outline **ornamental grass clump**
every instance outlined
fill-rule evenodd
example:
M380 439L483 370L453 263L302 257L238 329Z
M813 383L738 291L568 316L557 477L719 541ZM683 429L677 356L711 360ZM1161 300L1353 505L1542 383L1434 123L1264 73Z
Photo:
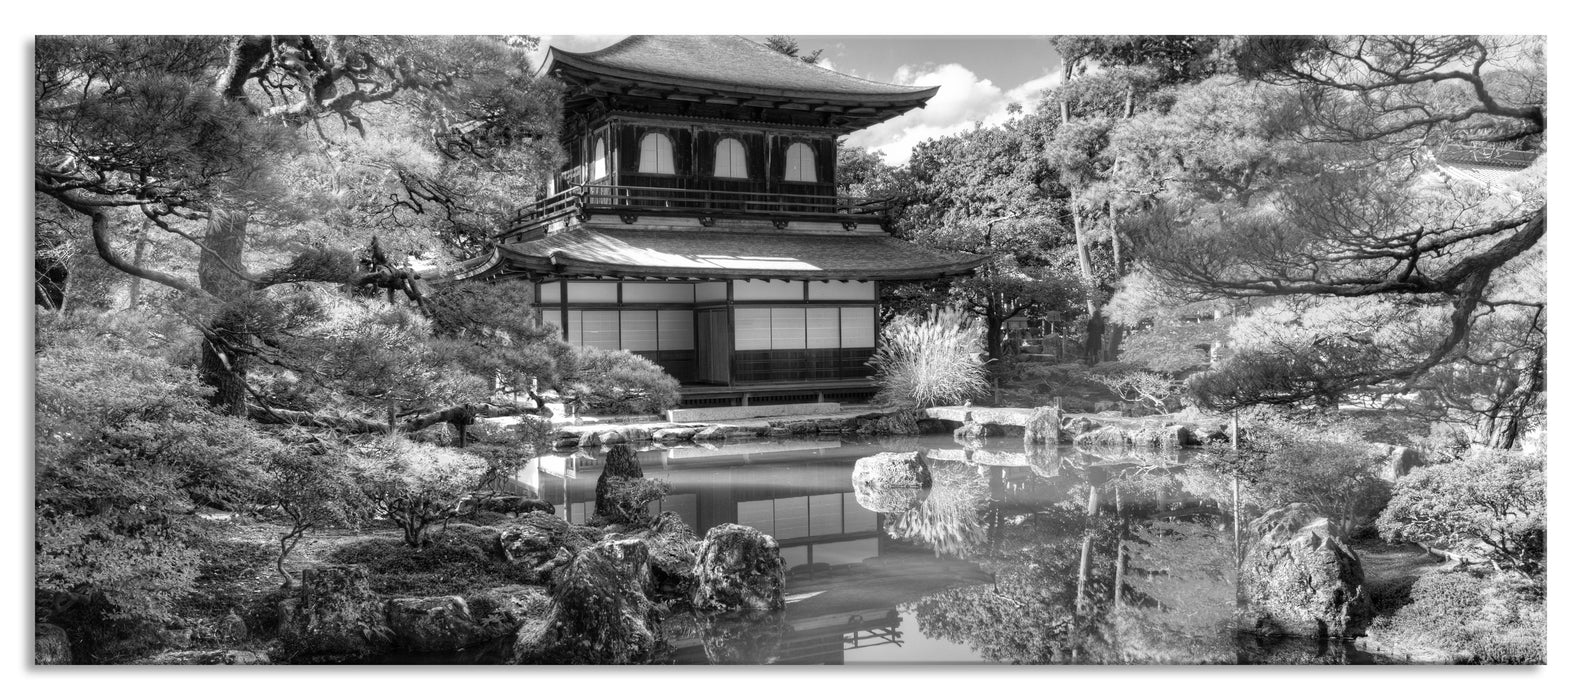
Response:
M881 387L877 399L880 403L914 409L937 405L953 405L984 395L988 387L986 362L983 358L985 330L982 320L953 307L934 307L928 314L922 316L902 315L883 326L877 351L868 364L877 371Z

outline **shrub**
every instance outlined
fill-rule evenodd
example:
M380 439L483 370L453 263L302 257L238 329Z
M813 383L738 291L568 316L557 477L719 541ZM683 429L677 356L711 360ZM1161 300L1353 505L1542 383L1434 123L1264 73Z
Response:
M880 403L907 408L922 408L935 405L955 404L984 395L988 390L987 372L983 355L985 329L982 320L954 307L935 307L925 316L900 315L885 325L880 335L878 349L868 363L877 371L881 388L876 398Z
M1496 567L1509 568L1530 576L1544 571L1546 551L1545 469L1541 458L1509 452L1482 449L1454 462L1418 469L1400 480L1379 521L1381 534L1391 538L1429 544L1454 553L1491 561Z
M1139 369L1107 374L1096 375L1094 379L1108 388L1123 400L1129 403L1142 406L1155 413L1162 414L1181 408L1181 396L1184 384L1161 373Z
M395 438L381 441L370 446L355 460L358 484L380 514L389 518L402 528L406 545L421 547L427 539L426 529L432 524L450 520L459 501L478 486L488 473L488 465L483 458L446 448Z
M275 567L288 587L296 582L285 567L285 561L307 531L317 528L356 525L367 515L368 501L356 482L351 467L343 453L313 454L307 449L280 449L266 469L267 476L261 499L265 504L278 506L289 521L285 533L280 536Z
M580 410L597 414L624 413L653 414L674 407L680 403L680 383L652 361L624 350L609 350L579 345L573 352L573 367L564 380L563 387L571 393Z
M1208 451L1208 465L1224 472L1234 472L1242 478L1244 505L1264 510L1293 503L1310 503L1325 514L1345 537L1351 537L1371 525L1390 498L1390 485L1378 476L1380 457L1374 448L1352 432L1340 426L1314 426L1270 421L1251 433L1239 450L1212 447Z
M198 503L240 503L250 498L259 484L260 454L268 453L270 442L244 421L209 412L196 377L140 347L123 345L110 326L102 338L93 329L86 328L88 344L76 329L58 329L36 358L35 451L35 601L37 617L67 628L80 658L107 659L151 642L150 632L173 617L173 606L193 590L202 556L196 548L205 538L191 514Z
M370 588L379 594L416 596L466 594L494 587L535 583L531 569L510 565L500 552L499 529L461 524L452 524L433 534L428 545L420 549L413 549L390 537L369 536L342 544L326 554L326 559L336 563L364 565L370 573Z
M1420 578L1411 586L1410 601L1393 615L1375 622L1368 632L1369 638L1383 645L1404 650L1419 648L1441 649L1472 663L1509 664L1542 664L1546 657L1546 605L1542 589L1523 578L1506 575L1482 575L1465 571L1431 573Z

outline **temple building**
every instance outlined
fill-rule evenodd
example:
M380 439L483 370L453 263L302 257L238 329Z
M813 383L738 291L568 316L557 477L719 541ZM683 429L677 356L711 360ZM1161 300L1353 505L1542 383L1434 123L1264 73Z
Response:
M546 195L521 209L487 261L465 277L493 280L524 279L536 284L536 311L544 322L559 326L570 344L627 350L650 358L683 383L687 405L863 398L875 389L866 363L876 348L881 284L969 274L982 258L931 250L889 235L889 202L838 195L835 179L837 138L924 105L938 88L881 84L811 65L744 38L723 36L633 36L601 50L579 54L552 49L543 71L566 84L562 138L570 165L546 183Z

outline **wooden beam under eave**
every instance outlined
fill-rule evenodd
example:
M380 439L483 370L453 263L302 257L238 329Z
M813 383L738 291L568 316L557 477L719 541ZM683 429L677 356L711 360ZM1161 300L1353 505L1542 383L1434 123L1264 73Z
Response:
M676 93L672 93L665 96L666 99L693 103L698 103L702 101L701 96L686 94Z
M792 102L785 102L774 105L776 108L789 110L802 111L810 111L811 107L807 104Z
M735 98L719 97L708 97L702 101L709 104L736 105L741 104L741 100Z

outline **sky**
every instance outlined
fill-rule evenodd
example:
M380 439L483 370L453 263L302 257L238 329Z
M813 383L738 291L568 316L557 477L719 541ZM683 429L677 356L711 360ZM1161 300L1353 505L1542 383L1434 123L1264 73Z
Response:
M847 144L882 153L886 161L894 166L906 162L914 146L927 139L959 133L980 122L992 126L1008 120L1013 105L1035 106L1041 93L1059 83L1060 61L1045 36L872 36L792 35L805 55L821 49L820 66L871 80L903 85L938 86L939 91L926 106L850 135ZM545 36L544 45L578 53L607 47L625 37L604 35ZM764 41L763 35L749 35L753 40Z

